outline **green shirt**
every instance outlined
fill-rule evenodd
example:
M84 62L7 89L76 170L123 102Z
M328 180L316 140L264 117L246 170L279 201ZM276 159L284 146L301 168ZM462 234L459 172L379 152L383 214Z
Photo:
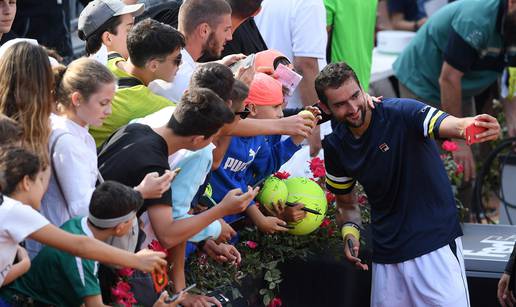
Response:
M374 33L376 22L377 0L324 0L327 14L327 25L332 27L331 62L337 62L344 61L353 68L364 90L368 91L369 82L371 73L372 53L374 46Z
M122 126L127 124L132 120L138 118L142 118L166 107L175 106L173 102L161 96L155 94L150 91L148 87L142 84L127 87L119 85L112 102L112 114L104 120L103 125L99 127L90 127L89 130L95 140L97 148L115 131ZM119 83L122 81L119 78Z
M504 12L504 7L501 0L462 0L450 4L437 11L423 26L393 65L394 72L399 81L417 96L435 104L440 104L440 92L439 79L442 66L444 61L464 73L462 80L462 98L466 100L482 92L498 78L503 68L503 48L502 38L500 34L501 18Z
M32 262L29 272L16 280L11 284L5 287L0 290L0 297L10 302L12 295L19 293L27 297L32 297L35 301L50 305L71 307L83 305L83 298L90 296L96 296L101 294L97 273L98 263L92 260L82 259L65 252L47 246L42 249ZM93 234L88 227L86 217L79 217L70 220L61 226L62 229L70 233L80 235L86 235L92 238Z
M107 67L116 77L117 79L121 78L130 77L132 76L126 72L118 67L117 65L118 63L123 61L124 62L127 60L120 55L121 54L115 53L109 53L108 56Z

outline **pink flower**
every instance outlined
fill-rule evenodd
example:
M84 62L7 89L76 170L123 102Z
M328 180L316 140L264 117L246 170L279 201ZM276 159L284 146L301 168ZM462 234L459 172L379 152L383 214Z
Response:
M117 299L116 303L125 307L132 307L134 303L135 304L138 303L136 299L135 299L133 294L131 292L130 295L128 297L122 298Z
M326 198L328 203L333 203L335 200L335 195L332 193L328 191L326 193Z
M325 218L322 222L320 226L320 227L324 228L329 226L331 223L331 221L327 218Z
M117 289L123 292L129 292L131 290L131 286L128 282L120 281L116 284L116 289Z
M358 203L361 205L365 205L368 201L367 196L363 194L362 194L360 195L359 195L358 199Z
M258 244L256 242L252 241L247 241L246 240L245 245L251 249L255 249L256 248Z
M117 302L122 301L128 301L135 300L133 294L130 290L131 290L131 287L129 283L123 281L119 281L116 285L116 286L111 289L112 294L115 298ZM128 305L122 304L126 307Z
M269 304L268 307L281 307L282 305L282 300L278 297L276 297L272 299Z
M458 150L458 146L455 142L451 141L444 141L442 145L442 149L449 152L453 152Z
M289 173L285 171L279 171L277 172L273 175L273 176L279 179L286 179L290 177L290 173Z
M459 163L458 162L457 167L456 172L455 170L456 175L459 175L463 173L464 172L464 168L463 164Z
M134 271L134 269L130 268L123 268L119 270L118 273L121 277L131 277L133 275Z
M309 162L310 164L310 169L314 177L319 178L325 177L325 171L324 160L321 159L317 157L315 157Z

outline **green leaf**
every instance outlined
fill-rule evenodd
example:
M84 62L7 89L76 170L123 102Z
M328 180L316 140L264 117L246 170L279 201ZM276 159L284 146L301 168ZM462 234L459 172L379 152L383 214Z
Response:
M270 302L272 299L270 294L268 292L263 298L263 302L265 306L268 306Z

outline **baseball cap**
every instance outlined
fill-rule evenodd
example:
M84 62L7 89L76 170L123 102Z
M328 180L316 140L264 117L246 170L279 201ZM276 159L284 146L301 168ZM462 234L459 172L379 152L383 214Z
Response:
M127 14L132 14L133 16L137 16L143 13L144 9L144 4L125 5L121 0L94 0L85 7L80 14L78 21L78 30L83 32L84 35L84 39L88 37L92 34L102 25L112 17Z
M271 68L275 70L278 64L276 63L281 59L285 59L290 62L291 62L285 55L278 51L273 49L268 49L270 50L266 50L256 53L255 58L255 67L259 72L261 67L267 67Z

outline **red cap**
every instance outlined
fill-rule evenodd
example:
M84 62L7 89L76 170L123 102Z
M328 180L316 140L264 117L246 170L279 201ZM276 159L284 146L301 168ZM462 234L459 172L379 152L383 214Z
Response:
M282 85L279 81L268 75L263 73L256 73L250 87L248 96L244 103L245 105L252 104L264 106L275 106L283 103L284 99Z
M273 49L269 49L269 50L262 51L255 54L255 67L257 71L260 71L260 67L267 67L273 70L274 70L274 61L278 58L282 57L283 58L288 59L285 55L278 51Z

